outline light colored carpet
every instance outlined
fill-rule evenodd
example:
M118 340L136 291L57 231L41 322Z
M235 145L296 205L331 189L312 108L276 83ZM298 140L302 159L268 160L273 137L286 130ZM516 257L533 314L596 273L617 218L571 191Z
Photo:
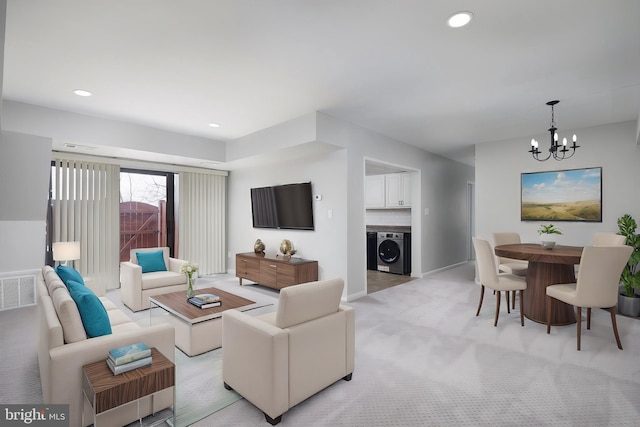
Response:
M469 264L378 292L349 303L356 311L356 362L352 382L339 381L288 411L282 418L281 426L599 426L638 426L640 416L640 320L617 316L624 351L617 350L608 312L593 310L591 331L583 324L582 352L576 351L575 325L552 328L551 335L546 335L546 326L525 319L525 327L520 327L518 309L507 315L504 305L497 328L492 325L496 298L486 293L481 315L475 317L480 287L473 282L474 264ZM267 426L261 412L243 398L194 425L200 427L218 425Z
M582 352L575 351L575 325L552 328L551 336L546 334L546 326L526 320L521 328L517 309L508 315L504 307L497 327L493 327L495 297L487 292L481 315L474 317L480 288L473 282L474 265L468 264L369 295L348 304L356 308L356 364L352 382L340 381L291 409L282 418L281 426L514 426L638 426L640 412L640 320L618 316L618 325L624 350L617 350L607 311L593 310L591 331L583 325ZM37 328L35 309L24 308L0 313L0 403L41 403L36 353ZM197 422L193 426L268 426L261 412L243 398ZM186 385L216 394L225 392L221 382L212 379L207 381L189 380ZM240 291L258 293L275 298L278 293L258 286L245 286ZM220 375L218 368L212 367L211 375ZM237 281L227 280L238 291ZM221 349L206 353L220 355ZM19 356L14 348L25 350Z
M0 311L0 404L13 404L28 403L39 404L43 402L37 356L38 340L38 315L36 306L32 306Z
M43 403L37 357L38 333L38 319L37 310L35 306L0 312L0 382L0 404ZM235 392L224 389L221 378L221 371L222 354L220 348L194 357L189 357L176 348L175 352L176 370L176 425L180 427L189 425L240 399ZM196 288L202 288L214 286L226 291L234 293L256 302L257 307L247 312L253 316L274 311L277 306L277 292L264 287L248 285L240 288L238 280L229 275L217 275L197 279ZM149 310L133 313L121 303L119 289L108 292L107 297L142 327L150 324ZM145 420L145 425L153 423L153 416Z
M237 393L225 389L221 378L222 366L222 351L218 349L193 357L188 356L176 348L175 352L176 374L176 426L180 427L187 426L205 417L242 398ZM240 287L237 279L227 275L213 275L196 279L196 289L200 289L213 286L254 301L254 308L246 313L253 315L257 315L274 311L277 306L277 292L269 289L257 286L246 286ZM142 326L149 326L150 318L149 310L133 313L121 303L118 289L109 292L107 296L133 319Z

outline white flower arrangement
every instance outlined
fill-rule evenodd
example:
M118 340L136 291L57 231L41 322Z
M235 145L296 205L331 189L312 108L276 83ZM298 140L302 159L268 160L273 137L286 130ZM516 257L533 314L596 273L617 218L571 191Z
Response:
M180 271L181 273L186 274L189 278L193 277L191 276L198 271L198 265L187 262L182 265Z

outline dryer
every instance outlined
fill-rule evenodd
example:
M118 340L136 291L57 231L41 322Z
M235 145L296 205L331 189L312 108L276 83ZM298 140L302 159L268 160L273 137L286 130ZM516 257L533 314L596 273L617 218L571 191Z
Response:
M377 245L377 270L380 271L398 274L406 274L407 261L405 257L410 256L404 252L406 247L405 237L405 233L391 232L378 232Z

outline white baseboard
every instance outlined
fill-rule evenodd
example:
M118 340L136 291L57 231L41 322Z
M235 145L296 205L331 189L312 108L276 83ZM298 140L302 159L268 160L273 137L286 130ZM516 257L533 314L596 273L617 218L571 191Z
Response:
M470 261L465 261L461 262L444 267L434 270L432 270L428 272L422 273L422 278L424 278L430 275L444 271L463 265L469 262Z

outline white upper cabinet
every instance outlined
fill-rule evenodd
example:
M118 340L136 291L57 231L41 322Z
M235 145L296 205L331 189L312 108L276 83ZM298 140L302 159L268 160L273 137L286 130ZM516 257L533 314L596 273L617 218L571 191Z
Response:
M365 177L366 181L365 190L365 208L385 208L385 175L371 175Z
M411 175L408 173L397 173L385 175L386 185L386 207L401 208L406 208L411 207Z
M365 207L371 209L398 208L411 208L411 175L408 173L393 173L395 174L377 175L366 176Z

